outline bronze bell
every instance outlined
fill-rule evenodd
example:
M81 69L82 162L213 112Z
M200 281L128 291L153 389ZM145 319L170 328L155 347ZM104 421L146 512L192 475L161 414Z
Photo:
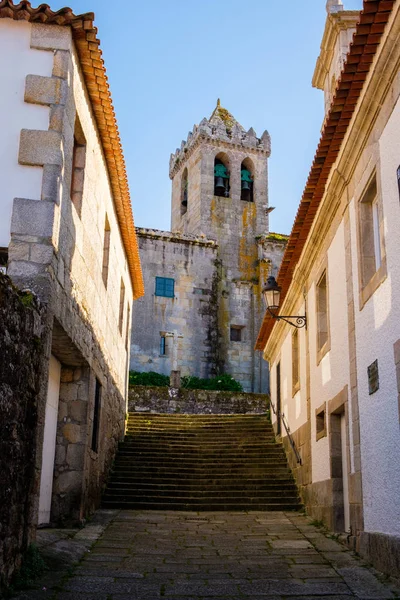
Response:
M246 180L242 180L241 184L241 189L244 191L250 191L250 183Z
M215 189L218 190L225 191L225 185L224 178L220 176L217 176L216 178Z

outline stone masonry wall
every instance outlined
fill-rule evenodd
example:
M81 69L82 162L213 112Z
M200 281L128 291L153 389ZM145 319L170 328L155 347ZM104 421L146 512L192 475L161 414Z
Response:
M129 391L129 402L128 407L130 412L201 414L262 414L266 412L269 404L269 396L261 394L250 394L239 392L175 389L164 387L132 386Z
M205 378L215 375L218 365L219 342L218 337L218 300L216 284L217 272L216 260L217 256L217 245L214 241L194 236L185 236L154 230L138 229L139 248L144 270L145 296L133 304L133 325L130 368L142 372L154 371L168 375L172 369L174 353L174 343L177 343L177 353L178 367L183 375L192 375ZM155 296L155 285L156 277L174 278L174 298ZM160 355L160 337L166 335L166 355ZM175 332L180 336L177 341L171 335Z
M30 292L18 292L9 279L0 273L0 346L1 350L0 371L0 563L0 595L2 585L7 583L15 570L20 566L21 556L34 537L34 501L37 482L35 468L36 444L38 421L37 399L40 388L46 375L46 359L43 347L46 334L44 310Z

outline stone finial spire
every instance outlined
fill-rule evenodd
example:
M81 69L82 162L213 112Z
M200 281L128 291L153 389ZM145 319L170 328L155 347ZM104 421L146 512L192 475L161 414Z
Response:
M326 6L326 10L328 14L332 13L336 13L344 10L344 8L342 0L327 0Z

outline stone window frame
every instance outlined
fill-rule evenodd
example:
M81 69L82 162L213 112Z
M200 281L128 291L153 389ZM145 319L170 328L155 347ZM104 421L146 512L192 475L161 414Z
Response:
M316 430L316 442L323 438L327 436L326 402L324 402L321 406L316 409L315 408Z
M7 272L8 258L8 248L6 247L0 247L0 273L6 274Z
M161 358L165 358L168 356L167 349L167 336L165 331L160 331L160 340L159 351L159 355Z
M295 329L292 333L291 342L292 340L292 398L300 389L300 339L299 330Z
M399 425L400 423L400 339L398 339L393 345L394 359L396 375L397 382L398 402L398 413Z
M231 173L231 158L229 154L223 151L218 150L213 158L213 197L218 198L231 199L232 190ZM215 165L217 160L224 164L227 170L228 178L227 182L227 186L228 196L224 195L220 196L215 194L215 177L214 173Z
M244 340L242 332L245 328L245 327L246 326L242 325L231 324L230 327L230 341L232 342L236 342L240 343L244 342ZM238 338L240 339L232 339L232 333L233 331L238 332Z
M128 353L129 347L129 337L130 327L131 313L131 309L129 301L127 304L127 319L126 324L125 343L125 348Z
M319 365L323 357L330 351L331 347L330 324L329 294L329 282L328 263L326 259L325 259L320 269L319 269L315 284L315 302L316 342L316 364ZM320 329L319 325L318 296L318 288L320 283L325 276L326 282L326 311L327 339L320 347L319 341Z
M400 201L400 165L399 165L396 171L397 181L398 187L399 199Z
M92 431L90 449L95 454L99 454L100 428L101 417L102 393L103 387L99 379L96 376L95 381L94 397L93 406Z
M87 143L78 114L76 114L75 120L72 157L71 177L70 190L70 197L79 217L81 217L82 209L82 203L84 186L86 159L86 153Z
M109 263L110 256L111 238L111 229L107 214L105 214L104 232L103 245L103 250L102 273L102 279L106 290L108 285Z
M251 202L251 203L255 202L255 166L253 161L250 156L246 156L241 162L240 167L240 200L243 202ZM252 178L252 183L250 193L250 198L247 200L243 198L241 186L241 172L243 167L247 169L250 173Z
M120 295L119 312L119 316L118 325L120 334L122 337L123 331L124 314L125 302L125 285L122 277L121 276L120 289Z
M180 203L180 211L181 217L187 213L189 201L188 197L189 193L189 176L188 169L189 168L185 167L182 174L181 179ZM184 205L185 195L186 190L186 205Z
M373 168L361 192L356 199L357 258L358 266L359 300L359 310L361 311L366 303L387 277L387 264L385 243L384 236L384 220L380 176L379 162ZM376 233L373 215L373 206L377 205L378 217L379 222L378 226L380 261L379 267L371 274L366 275L366 260L363 248L367 242L368 228L370 243L372 246L371 237L375 247ZM375 184L375 195L372 191ZM366 208L367 205L371 205L371 209ZM374 252L374 258L376 261L376 256Z

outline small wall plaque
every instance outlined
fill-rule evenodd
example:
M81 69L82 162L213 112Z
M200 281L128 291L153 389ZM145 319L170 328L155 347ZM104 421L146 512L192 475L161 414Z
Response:
M368 377L369 393L370 395L376 392L379 388L379 377L378 364L378 360L375 360L372 364L368 366Z

